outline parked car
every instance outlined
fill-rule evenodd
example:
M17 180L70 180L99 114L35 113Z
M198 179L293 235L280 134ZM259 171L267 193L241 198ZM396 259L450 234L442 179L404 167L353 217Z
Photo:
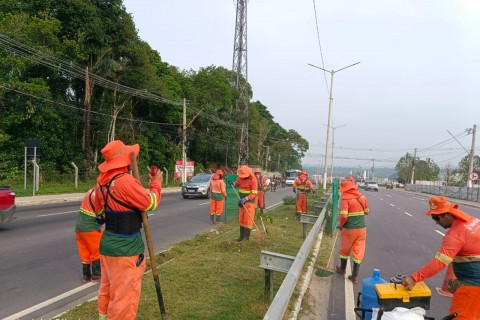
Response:
M365 183L365 189L366 191L373 190L378 192L378 184L376 182L370 181Z
M15 218L14 214L16 209L15 200L15 192L7 186L0 186L0 223L8 222L14 220Z
M184 199L191 197L195 197L208 198L209 196L210 181L214 174L204 173L200 173L195 175L192 179L186 182L182 187L182 195Z

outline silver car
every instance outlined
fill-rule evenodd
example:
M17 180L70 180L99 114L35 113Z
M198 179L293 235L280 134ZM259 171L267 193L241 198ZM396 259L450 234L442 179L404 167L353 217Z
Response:
M373 190L378 192L378 184L376 182L370 181L368 183L367 181L365 185L365 189L366 191L370 190Z
M200 173L195 175L192 179L186 182L182 187L182 195L184 199L191 197L195 197L208 198L209 196L210 181L214 174L206 173Z

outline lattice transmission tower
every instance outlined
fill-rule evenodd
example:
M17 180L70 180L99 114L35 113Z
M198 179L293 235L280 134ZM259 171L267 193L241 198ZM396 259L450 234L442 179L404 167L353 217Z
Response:
M240 126L238 134L240 140L238 154L238 160L237 165L248 164L249 152L248 139L248 124L249 99L248 89L247 52L247 0L237 0L236 9L236 19L232 71L234 72L233 86L241 93L236 103L237 122Z

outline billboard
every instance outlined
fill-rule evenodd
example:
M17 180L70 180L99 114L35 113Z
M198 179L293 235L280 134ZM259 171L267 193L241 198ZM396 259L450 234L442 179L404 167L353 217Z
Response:
M183 161L181 160L177 160L175 166L175 173L174 175L175 179L181 179L181 175L183 168ZM186 166L186 170L187 178L189 178L193 177L194 173L194 161L187 161Z

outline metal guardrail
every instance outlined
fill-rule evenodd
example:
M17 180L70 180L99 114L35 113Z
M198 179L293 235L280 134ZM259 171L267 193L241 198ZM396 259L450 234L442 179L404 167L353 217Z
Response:
M410 191L430 194L435 195L439 195L463 200L474 201L480 201L480 188L476 187L472 188L465 187L461 187L430 185L408 184L404 187L406 191Z
M336 208L335 202L338 202L338 193L336 192L338 185L338 180L334 185L333 192L331 194L304 242L297 254L286 276L272 302L263 319L266 320L277 320L282 319L292 296L306 260L309 258L309 254L314 241L318 234L326 215L330 203ZM332 212L332 220L336 218L335 209Z

